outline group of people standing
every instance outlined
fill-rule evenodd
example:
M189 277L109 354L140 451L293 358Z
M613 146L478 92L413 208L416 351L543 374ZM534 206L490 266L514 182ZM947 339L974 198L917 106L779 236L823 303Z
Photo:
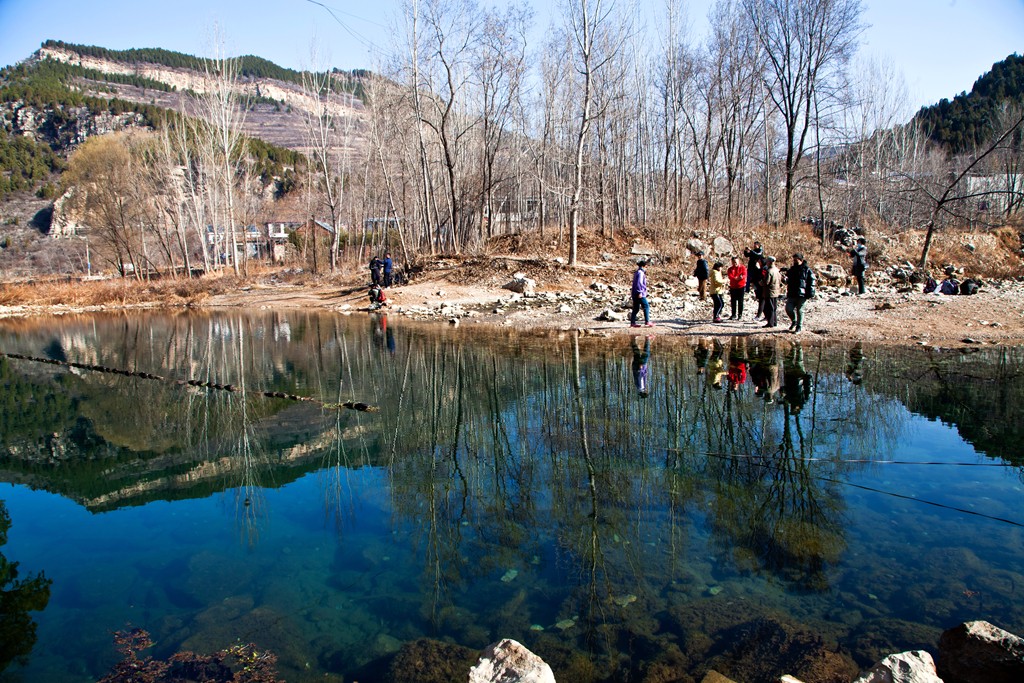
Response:
M393 283L393 262L390 253L386 252L383 259L376 255L372 257L369 263L369 267L371 274L371 285L381 287L391 287Z
M765 256L760 242L754 242L753 247L743 250L748 262L744 265L737 254L732 256L728 270L720 260L710 267L701 250L696 253L698 259L694 274L698 281L698 295L702 301L709 294L713 302L712 319L715 323L723 322L724 294L728 290L731 307L730 321L743 319L745 295L753 291L758 306L753 320L765 320L764 328L778 327L778 303L786 286L786 312L791 321L790 331L801 332L803 325L803 306L807 300L814 297L816 280L802 253L793 253L792 265L784 271L778 269L775 256Z

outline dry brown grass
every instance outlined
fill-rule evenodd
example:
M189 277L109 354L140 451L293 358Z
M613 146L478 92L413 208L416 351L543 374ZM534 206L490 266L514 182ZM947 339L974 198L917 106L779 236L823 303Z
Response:
M288 285L313 288L325 286L337 286L357 272L355 264L342 264L337 273L314 275L305 270L249 263L245 274L236 277L232 272L208 274L197 278L173 278L144 281L126 279L92 280L66 279L30 282L0 283L0 306L48 306L63 305L71 307L152 305L169 307L198 304L213 296L240 290L247 287L270 287Z
M112 305L119 306L149 304L174 306L198 303L213 294L223 291L232 284L228 278L215 278L145 281L125 279L90 281L46 281L34 283L0 284L0 305L11 306L46 306L63 305L71 307L82 307Z

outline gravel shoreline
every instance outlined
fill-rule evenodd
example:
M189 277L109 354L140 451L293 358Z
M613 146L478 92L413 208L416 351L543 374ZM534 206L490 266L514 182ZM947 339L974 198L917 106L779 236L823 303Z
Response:
M861 342L879 344L955 347L978 345L1014 346L1024 344L1024 283L1016 281L991 282L975 296L950 296L897 291L891 287L870 288L866 295L856 296L841 288L822 286L816 297L805 306L805 330L798 335L787 332L789 321L779 303L779 328L768 330L752 318L757 307L751 295L747 300L743 320L711 323L710 300L702 301L683 283L652 283L650 296L653 327L636 330L628 325L628 286L594 281L583 287L545 287L530 295L522 295L494 286L455 285L441 280L430 280L388 289L389 305L377 312L412 319L462 325L479 325L520 330L578 330L592 335L642 334L726 338L741 335L764 335L789 340ZM157 302L136 304L85 306L48 305L0 306L0 318L28 318L118 311L251 309L260 310L331 310L348 315L364 314L369 303L361 285L345 287L278 284L211 296L198 304L171 306Z

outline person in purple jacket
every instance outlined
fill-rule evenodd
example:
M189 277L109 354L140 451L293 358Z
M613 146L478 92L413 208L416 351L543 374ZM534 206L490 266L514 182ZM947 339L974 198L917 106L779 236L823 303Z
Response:
M650 312L647 297L647 275L644 269L648 260L642 259L638 262L638 266L633 276L631 291L632 299L632 310L630 316L630 323L631 327L641 327L637 322L637 314L642 306L644 317L644 326L651 327L654 325L650 322Z

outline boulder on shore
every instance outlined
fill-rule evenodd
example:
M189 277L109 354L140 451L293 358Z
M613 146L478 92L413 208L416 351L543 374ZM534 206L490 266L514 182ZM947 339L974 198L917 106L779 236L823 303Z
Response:
M832 282L845 282L847 278L847 272L843 267L837 264L828 264L821 268L820 268L818 272L821 279Z
M944 632L939 640L938 671L945 683L1016 683L1024 680L1024 639L984 621L973 621L964 623Z
M530 295L534 293L537 284L535 280L527 277L522 273L517 273L513 276L513 280L503 286L503 289L509 290L519 294Z
M713 241L713 248L716 256L728 256L734 253L734 247L731 241L724 237L718 236Z
M503 639L485 649L476 665L470 670L469 683L555 683L555 678L549 665L523 645L513 639Z

